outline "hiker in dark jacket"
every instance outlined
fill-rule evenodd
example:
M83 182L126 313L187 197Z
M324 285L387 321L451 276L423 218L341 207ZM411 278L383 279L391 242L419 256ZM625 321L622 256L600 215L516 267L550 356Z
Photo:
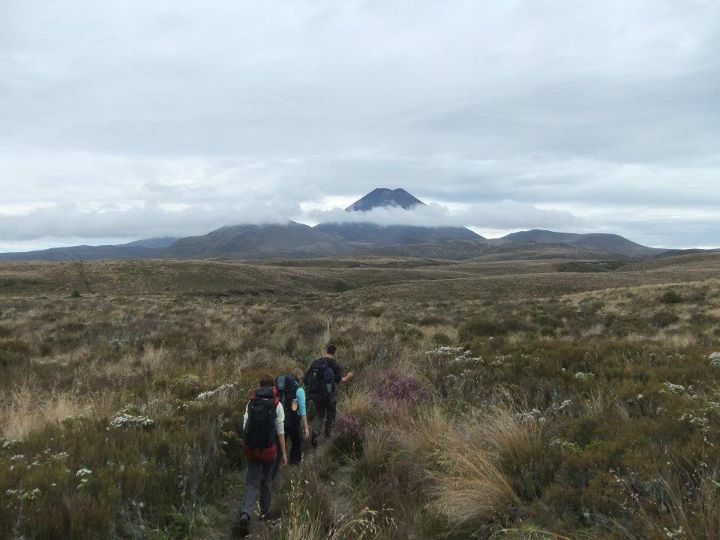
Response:
M278 399L273 376L267 373L260 378L260 387L253 391L245 410L243 430L243 449L246 459L245 491L236 521L232 528L233 538L248 536L249 532L249 524L256 505L259 492L261 519L268 519L270 510L272 483L275 470L275 460L280 446L280 461L283 466L288 464L284 431L284 409Z
M344 376L342 368L335 359L337 349L334 344L329 344L323 357L314 361L309 368L305 379L308 395L308 399L312 401L314 406L314 416L312 424L311 445L316 448L318 435L324 430L325 438L330 437L336 416L336 389L338 384L347 383L355 376L351 371Z
M310 438L310 432L307 417L306 394L302 384L304 374L301 369L295 367L290 374L279 376L276 380L276 387L278 391L278 395L285 411L285 418L284 427L286 442L286 446L289 446L289 465L297 465L301 464L303 453L303 441ZM277 454L276 467L280 464L281 455Z

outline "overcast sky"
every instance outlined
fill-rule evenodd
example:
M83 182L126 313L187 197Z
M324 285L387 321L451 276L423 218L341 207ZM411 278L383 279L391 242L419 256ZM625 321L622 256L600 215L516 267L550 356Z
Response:
M402 187L433 205L420 217L386 212L377 220L466 224L491 237L526 228L620 233L645 244L665 247L720 246L720 3L716 0L603 0L391 1L279 1L1 0L0 17L0 251L30 249L65 244L128 241L143 237L198 234L226 224L294 219L310 223L340 215L337 210L375 187Z

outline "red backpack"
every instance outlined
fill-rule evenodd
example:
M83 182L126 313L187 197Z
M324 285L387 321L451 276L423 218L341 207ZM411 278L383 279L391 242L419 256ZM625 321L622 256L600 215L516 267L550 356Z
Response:
M252 392L248 406L248 420L243 431L243 450L247 459L258 462L271 463L275 461L277 453L275 420L277 416L276 409L279 402L276 387L260 387Z

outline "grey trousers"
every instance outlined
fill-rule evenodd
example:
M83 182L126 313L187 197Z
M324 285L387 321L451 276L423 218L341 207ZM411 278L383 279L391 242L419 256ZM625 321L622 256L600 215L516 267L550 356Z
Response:
M244 513L251 517L253 516L259 492L261 516L267 514L270 510L272 491L272 484L275 470L274 463L263 463L247 460L245 476L245 491L238 515L238 519Z

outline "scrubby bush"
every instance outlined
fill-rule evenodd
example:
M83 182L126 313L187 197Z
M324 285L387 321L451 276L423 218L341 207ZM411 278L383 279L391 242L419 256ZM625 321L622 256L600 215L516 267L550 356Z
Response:
M476 316L476 317L464 323L459 330L459 337L460 341L470 341L475 337L498 336L503 336L513 332L521 332L529 329L527 323L521 318L514 316L507 316L502 318L498 318L491 316Z
M663 304L678 304L683 302L683 298L677 291L670 289L672 290L668 290L661 295L659 300Z
M333 438L331 442L333 452L335 455L344 459L352 458L356 458L362 455L363 451L363 441L364 427L358 418L345 415L338 418L334 428Z
M669 326L678 322L679 318L675 313L665 310L661 310L663 311L658 311L651 315L649 319L650 324L656 328L660 329L665 328Z
M385 385L377 387L377 399L379 403L388 402L388 401L405 403L415 405L426 400L431 396L426 384L413 377L404 376L406 377L394 377Z

